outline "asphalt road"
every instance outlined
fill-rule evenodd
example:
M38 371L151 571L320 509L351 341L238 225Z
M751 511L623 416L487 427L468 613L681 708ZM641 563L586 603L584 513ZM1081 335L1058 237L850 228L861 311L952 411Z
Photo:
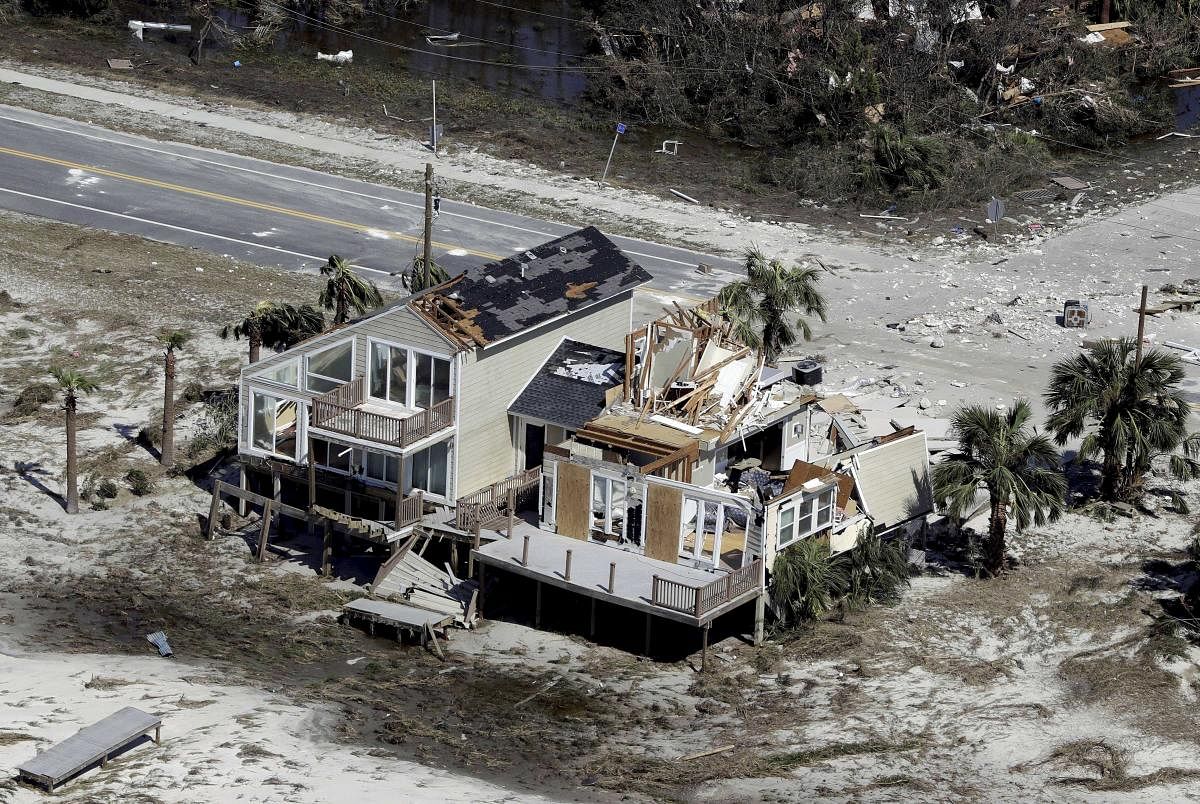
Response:
M337 252L385 286L396 282L386 276L407 266L422 243L424 198L419 194L309 170L186 145L150 139L0 104L0 207L56 220L137 235L284 268L311 270ZM520 252L578 228L443 199L433 232L435 256L451 272ZM711 296L729 277L702 275L696 270L700 261L724 268L736 267L727 260L629 238L612 238L655 277L652 288L699 297Z

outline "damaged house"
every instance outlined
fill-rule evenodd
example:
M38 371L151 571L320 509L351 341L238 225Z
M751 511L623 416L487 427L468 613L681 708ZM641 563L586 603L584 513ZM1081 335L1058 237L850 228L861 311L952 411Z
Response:
M851 549L867 528L911 535L931 509L925 435L911 428L878 438L845 436L833 423L838 401L822 399L737 341L713 301L687 310L677 305L663 317L633 331L633 293L651 277L598 230L588 227L510 258L473 269L436 287L244 368L240 383L239 452L242 490L325 519L328 563L330 521L350 536L376 543L384 556L373 591L419 606L433 593L454 599L458 620L468 625L475 611L474 588L506 606L533 602L535 624L540 622L544 592L553 595L560 611L587 611L591 630L614 615L643 617L647 653L656 620L708 632L717 619L732 614L762 638L770 568L777 553L804 538L825 538L834 552ZM449 549L445 574L429 586L436 567L421 556L434 539ZM465 595L462 579L478 575Z

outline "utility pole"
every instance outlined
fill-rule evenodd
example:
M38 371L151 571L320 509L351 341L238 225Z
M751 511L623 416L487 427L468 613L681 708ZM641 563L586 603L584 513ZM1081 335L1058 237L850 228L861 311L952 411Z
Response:
M437 130L437 112L436 89L436 80L432 80L432 108L431 147L436 158L437 154L437 141L438 137Z
M425 203L423 268L424 274L424 287L428 288L431 283L431 247L433 192L433 163L427 163L425 170Z
M1142 356L1145 318L1146 310L1148 286L1143 284L1141 291L1141 302L1138 311L1139 315L1136 348L1135 368L1140 367Z

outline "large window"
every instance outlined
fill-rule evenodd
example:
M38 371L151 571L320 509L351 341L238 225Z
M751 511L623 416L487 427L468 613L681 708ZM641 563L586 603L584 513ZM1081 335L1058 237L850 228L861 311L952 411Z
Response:
M393 484L397 483L400 459L396 456L368 451L364 451L364 473L366 477L380 481Z
M252 394L252 405L251 440L254 447L273 454L295 460L297 443L297 402L254 390Z
M306 386L308 391L318 393L326 393L351 380L353 364L353 339L306 356Z
M418 452L406 459L407 491L415 488L419 488L430 494L447 496L450 446L448 442L440 442Z
M734 502L684 494L679 540L679 556L717 567L723 565L736 569L741 566L745 555L749 514L748 509Z
M833 522L836 497L836 485L814 494L784 505L779 510L779 519L777 544L779 548L785 547L800 539L826 528Z
M312 443L314 463L325 468L344 473L350 473L353 461L353 447L317 438L313 438Z
M627 484L625 480L606 477L593 473L592 478L592 501L591 506L592 522L590 534L593 539L600 541L607 541L618 538L623 542L625 535L627 500Z
M424 354L414 354L414 376L413 380L414 390L413 406L420 409L428 409L450 397L450 361Z
M282 384L294 388L298 387L299 364L298 360L291 360L273 368L264 371L255 375L256 378Z
M370 396L403 405L407 404L408 350L381 343L372 342L371 347L370 374Z

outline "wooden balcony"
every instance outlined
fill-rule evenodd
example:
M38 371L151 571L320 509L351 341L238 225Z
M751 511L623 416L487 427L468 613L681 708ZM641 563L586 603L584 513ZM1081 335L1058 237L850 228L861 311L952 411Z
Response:
M449 398L428 409L415 412L406 416L393 416L367 409L366 378L360 377L312 400L310 419L311 427L400 448L404 448L454 426L455 404L454 398Z
M703 586L691 586L654 575L652 580L651 601L653 605L688 614L699 619L709 612L735 600L757 588L761 569L761 559L756 559L738 569L726 574Z

